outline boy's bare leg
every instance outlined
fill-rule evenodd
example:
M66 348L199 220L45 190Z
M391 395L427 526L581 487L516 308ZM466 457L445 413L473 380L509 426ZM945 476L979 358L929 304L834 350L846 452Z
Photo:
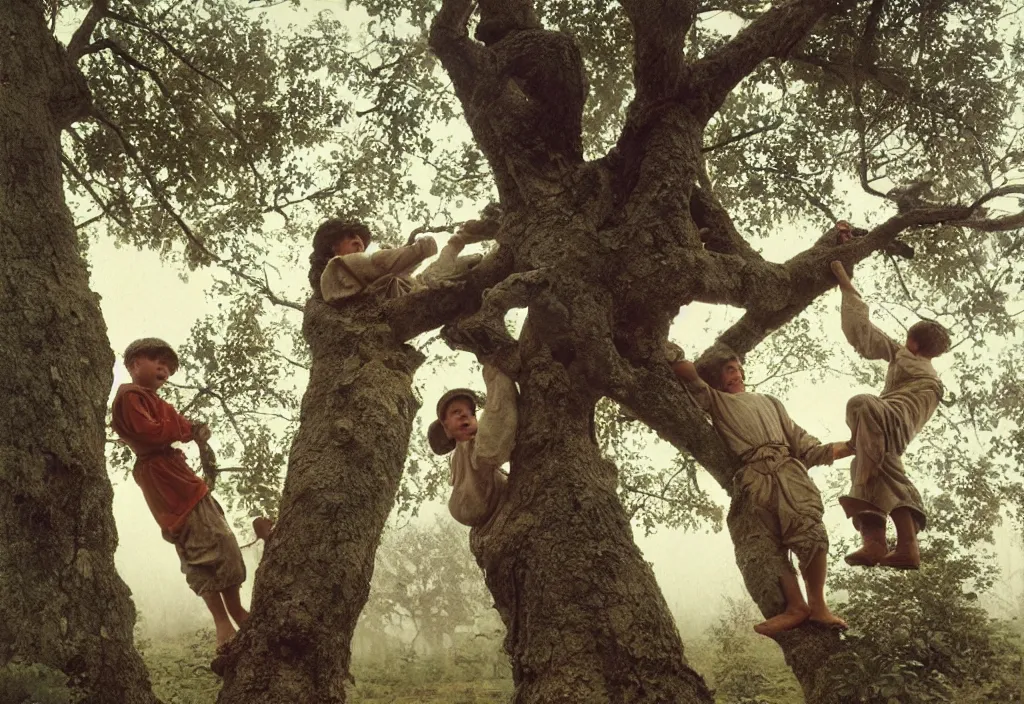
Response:
M202 593L202 597L213 617L215 623L217 643L218 647L227 642L237 632L229 617L221 593L217 592Z
M879 561L879 565L900 569L919 569L920 563L919 545L916 537L917 527L910 509L906 507L901 507L894 510L891 514L897 531L897 545L895 550L887 554Z
M872 567L876 565L886 556L888 549L886 538L886 523L884 518L870 513L865 513L858 516L860 523L860 531L863 541L863 547L845 556L846 563L852 566Z
M227 611L239 628L248 619L249 613L242 607L240 599L240 587L236 586L221 593Z
M827 551L819 550L802 572L807 590L807 601L810 611L809 620L831 628L846 629L847 625L845 621L831 612L826 602L824 591L827 569Z
M809 618L811 611L802 594L796 575L786 569L779 578L786 601L786 610L782 613L754 626L755 632L765 636L772 637L784 631L789 630L798 626Z

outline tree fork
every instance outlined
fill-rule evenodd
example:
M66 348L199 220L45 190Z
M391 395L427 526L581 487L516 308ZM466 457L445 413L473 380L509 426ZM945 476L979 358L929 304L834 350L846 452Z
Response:
M508 491L493 520L471 532L471 548L486 573L486 580L507 629L506 648L512 661L516 704L555 704L559 702L710 702L714 699L700 676L686 664L680 637L651 569L634 543L629 521L615 491L617 479L615 465L601 457L591 427L594 400L579 390L585 388L533 338L528 321L522 340L527 352L521 377L520 425Z
M38 663L63 673L88 704L151 704L155 702L143 663L133 646L134 609L128 588L116 573L114 559L117 538L104 453L105 406L112 383L113 357L96 295L89 290L88 271L63 193L60 138L62 129L87 114L91 99L83 77L46 27L42 4L28 0L0 2L0 165L0 339L0 392L5 401L0 410L0 627L0 668L13 663Z

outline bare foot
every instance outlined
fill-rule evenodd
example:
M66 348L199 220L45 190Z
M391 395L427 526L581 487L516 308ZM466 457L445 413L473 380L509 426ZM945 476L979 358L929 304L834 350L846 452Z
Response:
M887 554L887 548L886 544L873 541L865 541L864 545L859 549L845 556L844 560L848 564L852 566L872 567L878 564Z
M848 628L847 623L830 611L826 605L822 604L823 605L811 607L809 619L810 621L831 629L844 630Z
M878 563L880 566L893 568L895 569L918 570L920 566L920 556L918 543L916 541L902 546L898 544L895 550L885 555Z
M236 631L235 627L229 621L225 624L218 624L216 627L216 637L218 650L226 644L235 635Z
M806 606L799 606L801 607L789 608L780 614L754 626L755 632L768 637L773 637L779 633L795 628L808 619L810 615L810 609Z

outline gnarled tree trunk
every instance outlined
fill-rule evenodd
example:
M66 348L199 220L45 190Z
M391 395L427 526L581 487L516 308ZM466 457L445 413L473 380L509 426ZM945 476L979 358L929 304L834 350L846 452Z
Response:
M713 698L700 676L687 665L678 631L650 568L634 542L628 519L616 493L617 477L615 465L601 456L593 431L594 396L538 341L532 343L524 336L524 367L521 377L520 425L507 495L492 522L471 532L471 548L486 573L486 580L507 629L506 649L512 659L516 704L568 702L713 702Z
M413 420L420 405L412 390L412 377L424 356L400 340L381 316L380 301L362 300L337 311L315 296L306 305L303 330L313 356L309 384L302 401L300 426L291 449L280 515L256 575L250 620L233 641L229 653L217 664L227 669L219 704L279 704L283 702L342 703L349 675L351 637L368 595L377 545L395 499L405 461Z
M117 538L112 511L112 491L105 464L105 406L112 383L113 359L96 295L89 290L88 273L63 192L60 156L60 130L85 114L90 102L86 85L44 23L43 4L29 0L10 0L0 3L0 209L0 425L0 678L9 662L38 663L63 673L89 704L147 704L155 702L144 666L133 645L134 609L128 589L116 572L113 559Z

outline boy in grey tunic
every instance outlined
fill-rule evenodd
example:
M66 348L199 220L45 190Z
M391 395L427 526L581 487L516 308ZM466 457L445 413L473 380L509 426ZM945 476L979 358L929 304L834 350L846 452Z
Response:
M886 360L890 364L881 396L863 394L852 397L847 406L847 420L852 436L850 443L856 455L851 468L852 487L848 495L840 497L840 503L863 537L863 547L845 557L848 564L859 566L879 565L902 569L917 569L921 564L916 533L927 525L920 495L906 474L900 455L934 413L942 397L943 387L930 360L946 352L950 345L949 334L942 325L930 320L920 321L910 328L904 345L898 344L870 322L869 311L840 262L834 261L832 267L842 292L842 329L848 341L863 358ZM897 545L895 551L888 552L886 540L886 521L891 514L897 530Z
M681 350L674 348L668 357L676 374L684 383L697 404L710 414L715 429L726 443L741 459L743 466L734 476L733 511L740 501L749 501L775 541L779 554L779 563L785 566L779 577L786 600L786 611L755 626L755 632L769 636L794 628L809 619L830 627L846 628L846 623L829 610L824 595L827 560L828 538L823 522L823 505L817 488L808 475L807 467L831 464L836 459L848 456L850 452L845 443L822 444L793 422L780 402L771 396L746 392L742 365L737 357L724 358L713 372L714 388L699 376L694 365L683 358ZM809 596L805 601L788 556L789 551L796 554Z

